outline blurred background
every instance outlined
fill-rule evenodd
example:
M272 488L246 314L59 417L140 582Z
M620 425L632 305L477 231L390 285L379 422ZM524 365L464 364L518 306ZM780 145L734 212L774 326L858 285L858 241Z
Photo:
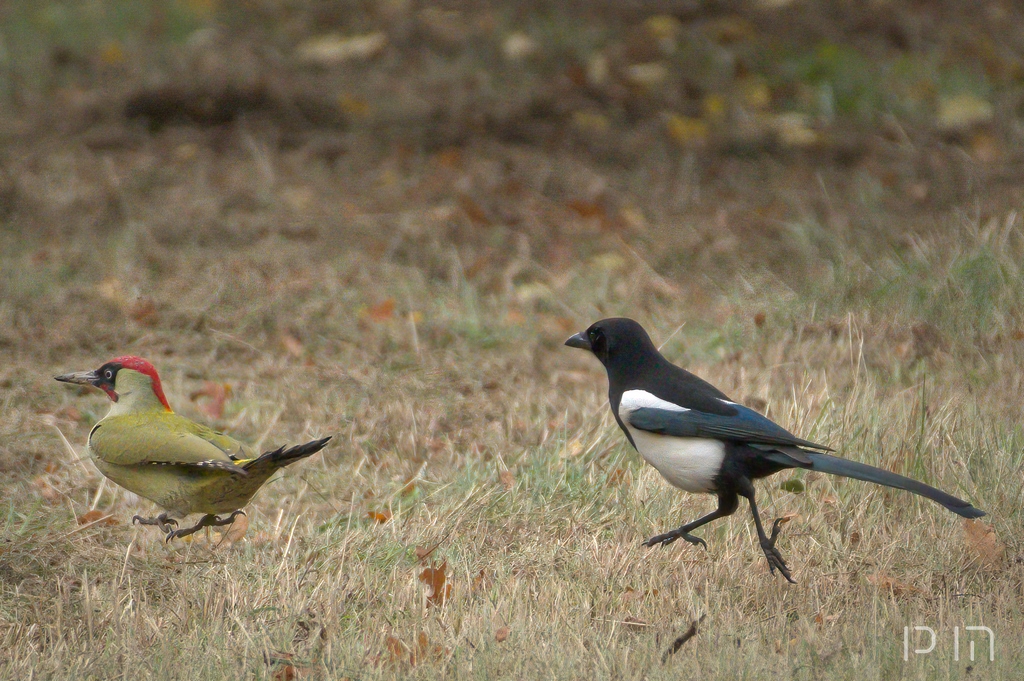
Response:
M110 2L6 2L0 10L0 105L3 147L0 210L8 248L12 232L62 239L85 233L97 239L134 228L162 245L201 243L210 247L242 247L273 237L415 263L428 243L444 241L477 273L523 257L556 271L579 258L636 248L656 271L681 281L715 271L729 278L742 268L772 271L793 287L817 278L818 268L839 263L843 245L876 254L905 247L913 235L949 229L950 217L964 211L983 221L1012 204L1019 190L1024 35L1017 3L944 0L845 2L780 0L510 3L431 3L400 0L353 2L220 2L213 0Z

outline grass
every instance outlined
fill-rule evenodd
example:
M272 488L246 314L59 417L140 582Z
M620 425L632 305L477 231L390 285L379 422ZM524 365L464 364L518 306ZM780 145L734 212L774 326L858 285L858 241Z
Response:
M761 485L762 507L769 516L793 513L782 543L800 584L794 587L769 577L746 512L707 528L708 552L678 546L650 552L639 541L706 511L711 500L676 493L628 450L606 411L603 374L593 360L559 346L567 327L582 327L599 310L628 310L646 291L595 285L588 265L550 276L568 319L519 307L514 295L490 295L468 279L429 279L422 270L271 239L238 250L174 250L175 267L145 262L137 233L115 233L91 252L126 277L137 274L157 316L134 320L132 302L110 299L108 275L75 263L85 243L8 250L3 269L7 329L29 333L18 311L54 319L41 348L17 340L5 371L3 460L7 478L1 601L5 676L205 678L284 675L287 664L309 678L586 676L600 678L793 675L798 678L960 677L969 663L952 661L952 627L985 623L997 633L997 661L973 663L992 678L1015 676L1022 662L1012 643L1022 633L1018 551L1021 435L1015 408L1017 341L1010 331L1022 304L1015 229L997 250L976 226L951 236L957 248L926 248L822 283L812 296L779 296L768 277L755 291L722 292L701 309L661 302L643 316L667 352L739 399L762 399L773 417L803 435L839 446L843 455L913 475L976 502L1010 550L997 570L977 564L958 519L926 501L852 481L804 476L805 493L781 490L786 472ZM109 485L62 445L61 434L80 449L91 423L104 414L104 396L51 384L56 372L93 366L120 351L140 352L156 360L177 410L208 420L187 397L207 379L229 382L235 388L219 427L268 445L335 433L332 447L268 485L250 508L249 536L230 548L202 539L163 547L156 533L127 524L147 503ZM903 626L932 625L941 637L935 654L902 661ZM444 562L452 593L444 605L433 605L419 573ZM51 251L39 279L15 274L36 248ZM662 665L663 651L702 614L698 635ZM918 348L908 326L925 319L942 339ZM74 520L92 507L111 514L118 524L79 527ZM397 313L375 320L366 311L387 294L395 297ZM642 282L646 269L628 264L614 279ZM72 267L59 287L40 282ZM394 515L382 525L366 516L385 509ZM979 258L1000 274L979 274ZM751 311L770 309L759 327ZM63 327L57 310L76 321ZM435 550L418 561L415 548ZM302 349L282 344L292 334Z
M289 6L280 29L238 37L249 21L213 3L181 2L149 52L136 24L153 17L122 4L10 8L0 86L25 108L0 112L5 146L0 198L0 678L704 678L889 679L1020 678L1024 669L1021 541L1024 278L1012 108L997 105L991 137L1005 143L1005 165L984 166L905 120L875 131L856 160L830 160L829 152L682 150L651 121L683 99L609 89L619 99L582 101L615 123L604 142L566 134L567 112L533 104L562 100L561 58L607 48L613 67L632 18L588 19L587 32L563 31L561 15L464 14L474 33L464 51L412 31L376 64L294 76L295 87L365 99L359 123L341 131L253 110L226 125L174 118L148 128L111 114L157 61L206 64L200 83L244 80L224 65L270 68L242 47L260 36L278 46L348 25L299 3ZM769 575L747 510L700 530L710 548L643 549L639 542L709 511L714 500L674 491L630 449L608 413L604 374L596 360L561 344L597 318L624 314L640 319L669 357L804 437L836 446L839 454L924 480L986 509L994 536L981 540L936 504L864 483L787 471L758 485L764 516L791 515L779 543L799 584ZM91 368L126 352L154 361L174 409L265 448L333 434L326 451L285 470L248 506L248 534L232 546L213 535L164 545L156 531L129 523L153 506L105 481L81 455L90 428L108 409L104 395L55 383L54 374ZM752 61L831 88L839 117L892 96L865 75L862 51L813 36L784 50L790 61ZM494 80L463 72L500 51L492 41L517 20L557 58L494 66ZM676 59L728 65L762 43L683 39L746 24L687 22ZM55 64L18 56L46 53L83 11L93 23ZM996 661L968 660L966 625L995 631ZM935 628L936 652L903 660L904 627ZM911 49L905 79L958 67ZM222 416L212 417L199 396L208 380L231 386ZM421 577L443 565L450 594L441 599ZM1014 96L1004 77L987 80L996 104ZM191 41L186 29L212 20L220 33ZM367 11L352 20L362 32L384 20ZM696 74L714 92L728 73ZM953 660L953 627L961 628L960 660ZM797 87L793 105L816 105ZM696 621L696 634L665 657Z

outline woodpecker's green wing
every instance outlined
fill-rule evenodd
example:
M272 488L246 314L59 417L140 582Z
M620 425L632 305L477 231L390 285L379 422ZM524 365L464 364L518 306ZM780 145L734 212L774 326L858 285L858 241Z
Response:
M89 445L96 457L108 463L123 466L130 466L146 464L182 466L192 468L228 471L240 475L247 473L233 461L253 458L250 450L234 439L171 412L163 413L144 412L108 417L99 422L90 434Z

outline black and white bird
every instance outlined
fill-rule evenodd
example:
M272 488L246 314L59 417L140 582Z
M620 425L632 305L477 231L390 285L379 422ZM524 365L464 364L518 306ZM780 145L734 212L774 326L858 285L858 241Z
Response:
M964 518L975 518L986 514L968 503L915 480L888 471L826 454L831 448L796 437L761 414L734 402L712 385L663 358L640 323L626 318L603 319L565 341L568 346L591 351L605 366L609 382L609 400L613 416L635 450L671 484L687 492L715 494L718 499L718 509L672 531L650 538L643 544L649 547L670 544L678 539L706 547L704 540L691 534L693 530L736 511L741 495L749 502L760 544L773 575L776 567L789 582L795 583L785 562L775 545L782 519L776 519L769 535L765 532L755 500L753 481L786 469L798 468L839 475L908 491L932 500Z

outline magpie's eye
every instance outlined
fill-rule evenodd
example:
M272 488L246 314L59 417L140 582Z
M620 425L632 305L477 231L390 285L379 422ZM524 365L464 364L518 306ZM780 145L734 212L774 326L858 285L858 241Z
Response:
M109 381L114 379L114 372L110 369L108 369L104 371L104 378Z

